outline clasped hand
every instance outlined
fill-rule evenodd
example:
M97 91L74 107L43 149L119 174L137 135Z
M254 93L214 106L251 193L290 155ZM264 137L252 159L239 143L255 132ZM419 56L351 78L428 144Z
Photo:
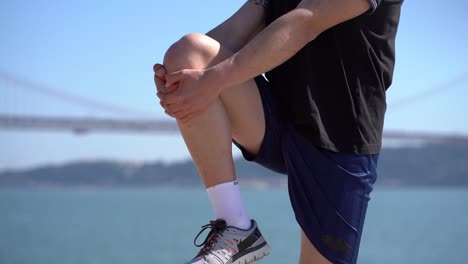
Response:
M157 95L160 100L160 104L165 111L166 114L182 122L186 122L201 113L214 103L219 94L219 89L206 78L206 70L186 69L167 74L164 66L160 64L157 64L153 67L155 74L154 78L157 90Z

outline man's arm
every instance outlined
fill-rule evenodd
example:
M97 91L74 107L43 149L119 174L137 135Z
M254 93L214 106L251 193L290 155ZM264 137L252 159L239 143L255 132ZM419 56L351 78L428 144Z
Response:
M248 0L238 11L225 21L209 32L206 35L218 41L223 46L232 52L236 52L249 42L249 40L265 27L265 23L264 21L266 4L268 0Z
M263 73L270 70L286 61L293 56L308 43L314 39L322 32L340 23L353 18L362 14L369 10L371 6L368 0L303 0L295 9L280 17L258 34L242 48L232 56L226 60L206 70L204 74L205 83L218 87L220 93L224 88L235 86ZM168 75L167 85L170 85L180 80L184 76L184 71Z

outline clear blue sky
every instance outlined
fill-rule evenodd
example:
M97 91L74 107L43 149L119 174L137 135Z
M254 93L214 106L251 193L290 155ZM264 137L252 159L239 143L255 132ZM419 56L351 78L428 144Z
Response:
M78 1L37 0L33 1L0 1L0 71L7 72L62 90L147 113L158 118L165 118L154 95L154 85L152 79L152 64L161 61L165 50L182 35L189 32L206 32L227 18L243 4L242 0L224 1L191 1L185 0L176 2L154 0L120 1L104 1L84 0ZM462 82L430 97L405 106L391 107L398 101L444 83L468 71L467 3L461 0L443 1L408 1L404 3L397 41L397 59L393 85L388 92L388 107L385 129L448 132L468 134L467 78ZM188 158L188 154L180 137L176 135L125 135L93 134L78 136L68 133L0 131L0 168L13 168L48 163L60 163L72 160L114 159L129 161L161 160L170 162ZM0 113L8 112L30 114L89 116L111 116L107 113L70 105L0 82Z

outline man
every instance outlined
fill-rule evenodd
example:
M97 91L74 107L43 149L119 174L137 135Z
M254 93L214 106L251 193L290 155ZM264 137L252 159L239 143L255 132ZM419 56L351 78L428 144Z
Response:
M269 254L270 249L260 232L255 221L250 219L244 208L236 179L231 150L231 139L240 148L245 157L275 171L287 174L290 199L301 233L300 263L356 263L369 195L376 178L376 164L380 149L385 107L385 91L391 85L394 63L394 44L402 0L248 0L234 15L205 35L193 33L185 36L169 48L162 63L154 66L156 84L161 105L167 114L177 120L179 128L207 190L216 220L202 228L212 230L201 244L202 248L190 263L250 263ZM262 76L266 72L267 82Z

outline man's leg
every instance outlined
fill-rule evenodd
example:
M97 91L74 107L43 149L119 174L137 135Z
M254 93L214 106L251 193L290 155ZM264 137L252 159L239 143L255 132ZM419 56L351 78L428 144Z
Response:
M182 135L204 183L207 188L223 183L236 180L232 157L232 137L252 154L256 154L260 147L265 129L265 124L260 96L255 81L251 80L241 85L224 91L221 96L210 108L186 123L177 122ZM202 34L189 34L170 47L165 56L164 62L167 72L172 72L183 69L203 69L216 64L229 57L232 53L224 48L216 41Z
M303 231L301 229L301 247L299 264L333 264L324 257L322 256L309 240Z
M260 147L265 130L265 124L261 99L255 82L251 80L239 86L224 91L215 103L199 115L184 123L178 122L179 128L195 164L207 189L216 217L226 221L210 222L211 231L204 243L203 248L190 263L219 263L220 261L232 263L250 263L268 254L270 250L257 227L255 221L250 221L246 213L240 197L239 185L237 185L232 155L232 142L233 138L253 154L257 153ZM198 34L189 34L173 45L166 53L164 63L167 73L189 68L203 69L220 62L233 54L222 48L218 42L204 35Z

